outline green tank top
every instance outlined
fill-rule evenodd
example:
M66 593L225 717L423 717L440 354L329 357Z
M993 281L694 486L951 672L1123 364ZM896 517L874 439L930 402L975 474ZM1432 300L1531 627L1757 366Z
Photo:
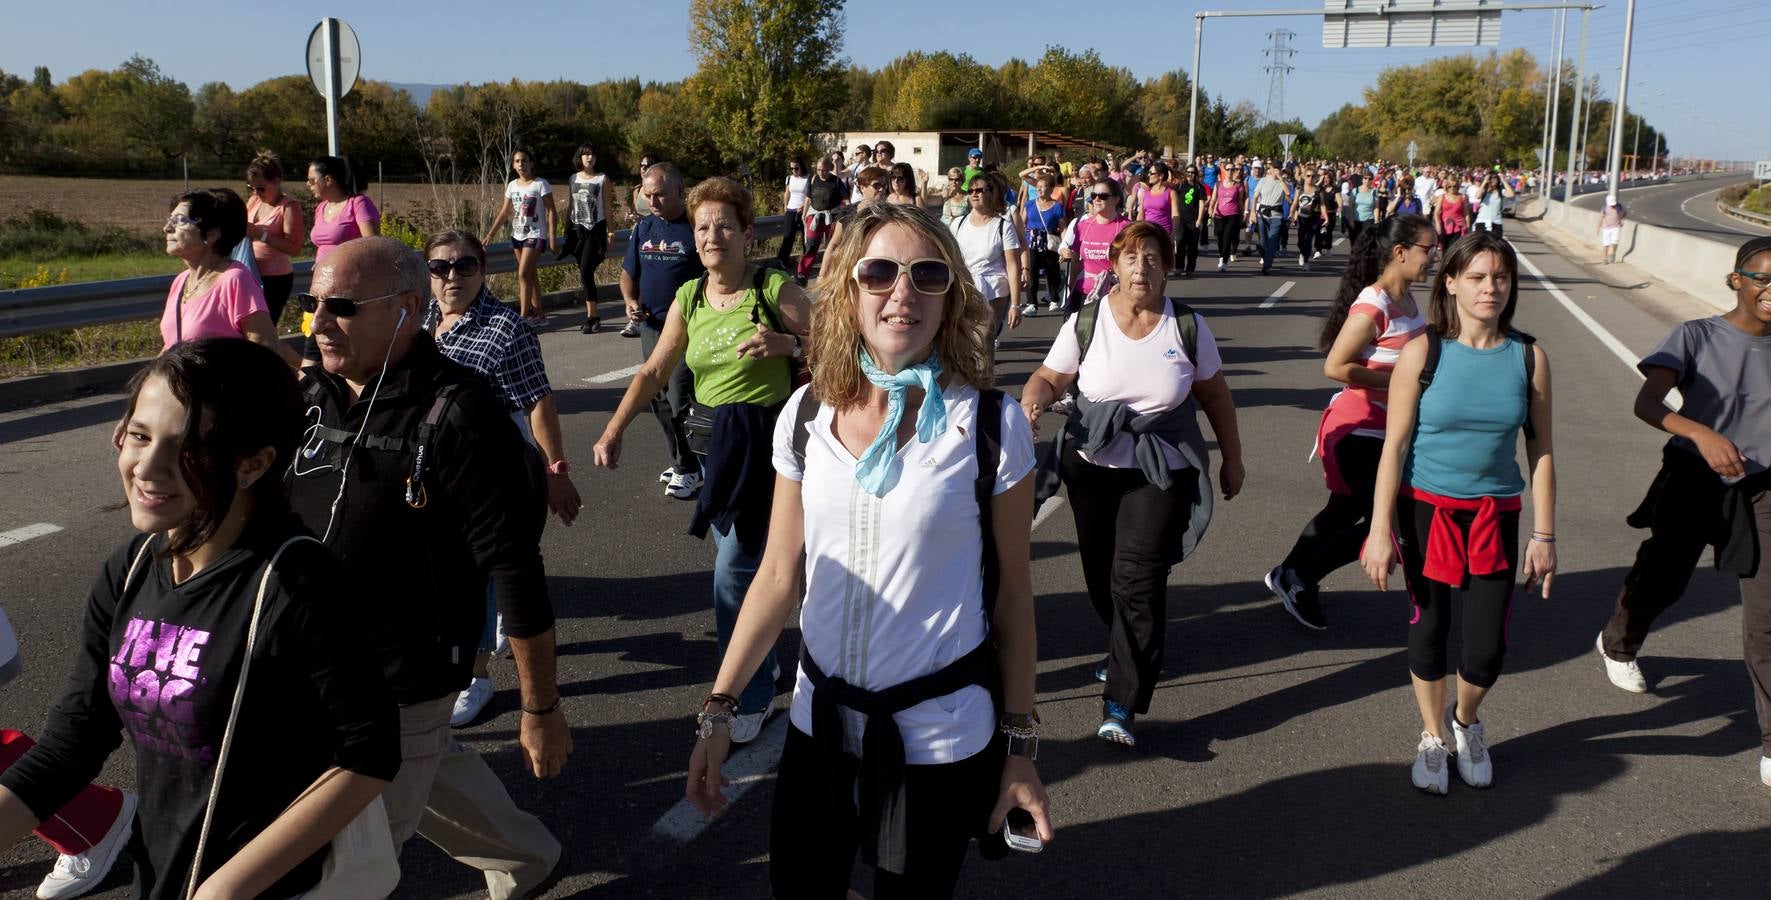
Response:
M713 407L733 403L748 403L771 406L784 402L791 392L789 357L758 358L737 355L736 348L757 333L755 321L770 329L772 321L779 321L779 294L788 277L779 269L762 269L760 297L754 276L743 298L728 311L712 308L702 293L703 281L698 278L686 283L679 289L675 300L684 313L687 330L687 351L684 360L694 375L695 401L702 406ZM769 310L759 309L757 303L766 303Z

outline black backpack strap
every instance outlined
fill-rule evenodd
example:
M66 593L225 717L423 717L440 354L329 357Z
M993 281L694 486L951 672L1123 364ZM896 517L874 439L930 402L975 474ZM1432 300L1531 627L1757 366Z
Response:
M1426 351L1426 357L1419 379L1423 395L1428 387L1433 383L1442 350L1442 337L1429 328L1425 335L1429 341Z
M1524 437L1529 441L1536 439L1536 432L1531 418L1534 375L1536 362L1535 357L1535 337L1515 331L1508 334L1522 345L1525 378L1526 416L1523 426Z
M974 426L978 472L973 491L978 505L982 544L983 601L987 624L993 616L1000 582L1000 570L993 530L992 504L995 493L1001 447L1001 421L1005 395L999 389L980 391Z
M1189 362L1197 364L1197 346L1198 322L1194 310L1182 301L1172 297L1168 299L1170 310L1182 348Z
M778 314L774 304L768 301L765 294L765 289L771 267L755 266L752 281L752 288L755 294L755 302L754 309L758 311L760 317L766 319L770 330L780 333L787 333Z
M808 426L816 417L821 406L820 402L814 397L810 388L802 393L794 413L794 423L791 438L791 444L793 456L800 470L803 480L809 435Z
M1092 342L1100 309L1105 299L1098 299L1093 303L1084 303L1077 313L1073 329L1079 347L1078 372Z
M421 509L428 504L428 496L424 482L431 443L438 431L454 398L459 382L442 385L415 433L412 469L406 481L404 499L413 509Z

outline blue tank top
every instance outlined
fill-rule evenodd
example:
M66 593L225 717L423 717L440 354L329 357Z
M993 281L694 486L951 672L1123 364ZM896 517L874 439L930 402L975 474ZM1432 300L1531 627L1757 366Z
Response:
M1524 493L1524 480L1516 460L1517 436L1527 416L1526 378L1523 353L1527 345L1511 338L1496 348L1476 350L1450 339L1442 339L1441 355L1433 381L1421 396L1411 451L1404 469L1404 483L1429 492L1453 498L1512 497Z
M1029 198L1026 202L1024 209L1027 226L1024 245L1032 246L1034 242L1034 233L1043 231L1049 235L1047 245L1049 249L1056 249L1059 236L1059 226L1065 215L1063 203L1053 203L1051 207L1042 212L1038 208L1037 200Z

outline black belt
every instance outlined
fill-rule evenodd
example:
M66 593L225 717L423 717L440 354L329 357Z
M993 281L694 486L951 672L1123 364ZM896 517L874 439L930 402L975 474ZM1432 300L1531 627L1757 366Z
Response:
M863 690L840 678L825 675L802 645L801 666L813 686L812 735L819 747L820 763L829 799L843 816L854 815L855 782L846 777L838 763L843 747L844 730L838 707L844 707L867 716L858 775L863 862L895 874L905 874L907 835L905 792L905 751L902 735L893 714L973 685L992 687L999 677L995 647L986 639L971 651L940 670L878 691Z

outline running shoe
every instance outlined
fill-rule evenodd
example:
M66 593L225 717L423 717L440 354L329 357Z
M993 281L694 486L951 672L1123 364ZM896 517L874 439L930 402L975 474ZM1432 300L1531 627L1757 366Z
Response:
M133 820L137 805L137 795L123 791L123 801L117 816L103 838L82 854L73 855L65 854L59 855L51 871L38 886L36 896L42 900L57 900L81 896L92 891L103 882L132 833Z
M1491 785L1493 777L1493 765L1490 757L1482 723L1478 722L1466 727L1457 721L1454 714L1452 720L1455 748L1456 764L1460 780L1470 787L1485 788Z
M589 317L581 326L581 334L595 334L600 332L601 328L600 323L600 319L595 317Z
M1038 312L1038 303L1029 301L1023 304L1020 310L1024 316L1031 317L1037 316Z
M1104 702L1104 719L1097 731L1097 736L1108 741L1128 746L1135 746L1136 741L1131 729L1135 715L1121 704L1109 700Z
M1046 311L1049 313L1056 313L1062 310L1062 303L1059 301L1051 301L1046 306Z
M1319 259L1323 256L1323 251L1318 249L1313 252L1312 259Z
M1602 631L1596 640L1596 646L1603 661L1607 676L1612 683L1619 688L1632 693L1645 693L1649 688L1636 660L1620 661L1612 658L1604 651Z
M671 478L665 489L666 495L680 500L689 500L694 498L702 486L703 476L701 472L677 473Z
M495 617L494 638L492 652L494 656L506 656L510 650L508 637L504 629L502 612L498 612Z
M474 677L468 687L458 694L450 719L450 725L454 728L466 727L477 719L488 704L495 692L492 680L488 677Z
M677 471L673 465L660 472L658 478L658 483L668 483L677 477Z
M1218 272L1222 272L1226 271L1226 264L1224 260L1220 258L1217 269Z
M626 338L638 338L640 335L638 323L634 320L629 320L627 324L620 333L620 336Z
M1415 787L1429 793L1444 795L1449 791L1449 773L1446 766L1448 751L1441 739L1423 730L1417 749L1417 755L1412 768L1412 779Z
M729 726L730 741L734 744L746 744L756 739L770 715L771 709L765 709L756 713L740 714L734 717Z
M1095 669L1093 675L1096 681L1105 684L1108 679L1108 661L1104 658Z
M1771 756L1761 758L1759 769L1761 781L1764 785L1771 787Z
M1308 265L1308 261L1303 253L1298 254L1298 261L1299 265L1304 267L1307 269Z
M1238 253L1232 253L1228 261L1234 263L1237 259Z
M1311 629L1320 631L1326 629L1326 622L1320 611L1317 590L1302 583L1293 571L1281 565L1273 568L1265 577L1265 582L1270 591L1279 598L1285 610L1300 623Z

